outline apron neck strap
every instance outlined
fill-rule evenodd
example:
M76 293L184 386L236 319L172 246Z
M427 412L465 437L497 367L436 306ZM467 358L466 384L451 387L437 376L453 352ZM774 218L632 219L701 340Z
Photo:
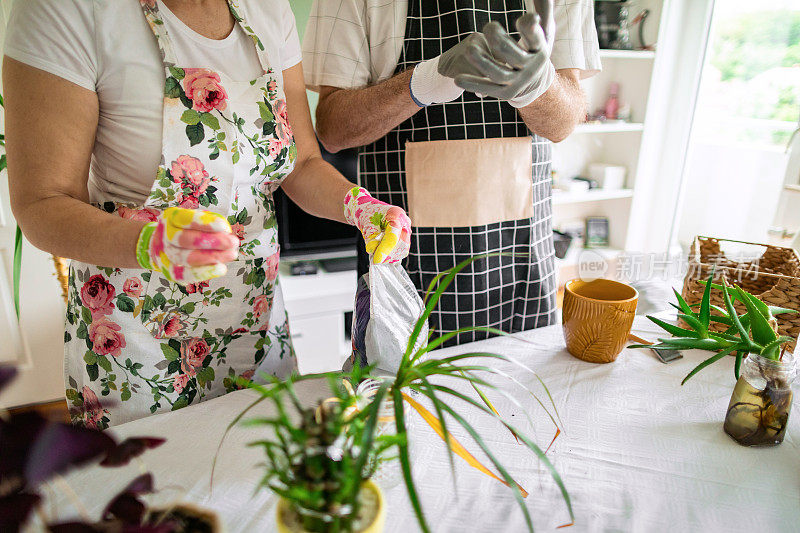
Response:
M172 41L166 29L159 7L158 0L139 0L144 15L156 38L162 57L162 61L165 69L177 66L177 58L173 48ZM269 70L271 64L264 45L256 33L246 21L244 7L239 5L238 0L226 0L230 11L236 22L249 37L253 40L261 65L265 72Z

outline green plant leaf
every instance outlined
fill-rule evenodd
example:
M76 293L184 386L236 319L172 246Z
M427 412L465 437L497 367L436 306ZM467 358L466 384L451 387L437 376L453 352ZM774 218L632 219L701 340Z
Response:
M698 319L706 331L709 325L710 315L710 303L711 285L715 274L712 272L705 287L701 302Z
M401 469L409 498L417 518L418 524L424 533L431 533L427 525L416 488L412 477L410 463L408 443L406 438L398 446L398 452ZM400 389L393 387L392 392L395 415L396 435L406 435L406 428L404 412L404 403Z
M775 360L779 358L781 346L786 343L791 342L793 339L787 336L781 336L776 339L764 347L761 351L760 355L767 358Z
M751 328L753 340L760 346L764 346L774 341L777 337L777 335L770 325L767 318L762 314L760 306L752 301L757 299L739 287L734 287L734 289L739 295L741 300L747 308L748 314L751 318ZM763 309L766 310L766 305Z
M789 313L792 314L796 314L800 313L799 311L792 309L775 306L768 306L768 309L771 316L775 316L781 314L785 314Z
M746 352L742 351L738 351L736 355L736 358L734 370L735 377L738 381L740 374L740 370L743 358Z
M682 312L689 315L693 315L694 313L691 308L686 301L678 291L673 287L673 291L677 299L679 308Z
M732 353L732 351L723 351L707 359L698 365L682 380L681 385L684 385L687 381L701 370L719 360Z
M660 348L670 348L678 350L695 349L710 351L716 351L729 348L734 344L733 342L709 338L699 338L695 339L687 338L659 338L660 344L652 346Z
M652 316L647 315L647 318L669 333L679 338L686 337L700 338L701 335L696 331L685 329ZM685 317L689 315L681 315Z
M742 339L749 339L748 331L745 329L733 305L727 283L723 283L721 287L723 298L727 312L732 321L734 326Z
M442 294L453 281L456 275L462 270L472 263L480 259L494 256L509 255L511 254L485 254L474 256L463 261L454 267L445 271L444 275L440 274L436 276L429 286L429 290L434 282L438 280L438 285L429 301L427 301L424 312L419 318L409 338L406 351L401 362L401 367L398 372L398 377L403 377L403 371L410 363L410 357L421 331L428 320L433 310L436 306Z
M692 329L698 333L701 338L705 338L708 337L708 329L707 325L703 323L697 318L691 315L681 314L678 315L678 318L684 320Z
M454 491L456 488L456 477L454 455L451 443L450 433L447 427L446 419L439 403L432 401L438 419L443 431L443 439L448 455L451 471L451 477L454 487ZM426 392L422 392L430 399L435 397L434 389L428 380L423 376L419 378Z

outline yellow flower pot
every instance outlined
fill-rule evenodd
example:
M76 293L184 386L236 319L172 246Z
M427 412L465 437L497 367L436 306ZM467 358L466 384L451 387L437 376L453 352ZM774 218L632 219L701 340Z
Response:
M382 533L384 529L386 511L385 501L381 489L371 481L367 480L362 486L362 491L370 491L376 496L377 502L377 511L373 520L366 528L359 529L356 533ZM281 498L278 504L276 514L277 529L279 533L309 533L305 529L294 527L286 522L285 517L291 513L288 500Z

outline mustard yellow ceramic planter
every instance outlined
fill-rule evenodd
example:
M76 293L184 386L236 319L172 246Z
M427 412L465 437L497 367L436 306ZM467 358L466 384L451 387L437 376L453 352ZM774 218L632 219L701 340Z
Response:
M632 327L638 301L638 293L634 288L622 283L605 279L586 281L575 279L566 284L562 315L563 328L568 352L577 358L594 363L606 363L613 362L625 346Z
M382 533L384 529L386 512L385 505L385 501L382 492L378 486L371 481L366 481L362 486L362 490L369 490L376 496L378 509L374 519L370 525L357 531L357 533ZM285 499L281 498L277 506L276 517L277 527L279 533L310 533L303 529L292 528L286 522L285 517L290 513L289 508L289 503Z

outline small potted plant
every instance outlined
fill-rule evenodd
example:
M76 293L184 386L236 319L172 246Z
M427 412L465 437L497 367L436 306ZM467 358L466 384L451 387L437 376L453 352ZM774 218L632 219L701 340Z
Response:
M266 457L264 477L261 484L280 497L276 514L278 531L282 533L379 533L383 531L385 516L385 504L381 490L371 479L382 451L395 444L395 436L376 436L379 403L385 396L388 385L383 385L364 408L360 408L352 386L338 387L332 382L333 397L310 407L303 406L295 393L292 381L282 382L275 380L270 388L253 385L274 403L276 412L274 417L253 419L246 422L249 426L268 426L274 433L270 437L250 444L263 448ZM291 405L293 412L287 410L286 402Z
M728 355L736 355L734 371L737 380L727 412L724 427L725 432L740 444L750 446L772 446L780 444L785 436L792 399L791 385L796 375L795 357L787 351L787 344L794 339L778 335L775 315L796 312L789 309L769 306L738 286L729 287L724 278L722 284L713 284L713 273L706 283L703 297L696 312L676 291L678 316L689 328L673 325L651 316L647 317L674 337L659 339L659 343L650 347L678 350L697 349L717 352L692 370L683 380L683 384L702 369ZM711 289L722 290L725 309L710 304ZM729 328L720 334L708 329L712 322L724 324ZM734 307L733 300L739 300L745 307L746 313L739 315Z
M510 490L523 514L529 531L533 531L532 517L523 499L529 495L516 481L484 437L453 402L458 402L502 423L517 442L531 451L548 470L559 489L570 517L574 521L570 497L560 476L543 450L495 409L484 391L492 391L519 406L511 391L517 386L523 394L533 396L555 426L554 442L561 431L555 406L549 391L537 374L520 362L506 355L481 352L474 352L436 358L432 352L460 333L479 330L501 336L508 333L492 328L466 328L430 339L421 333L442 294L453 282L457 274L473 262L499 254L487 254L468 259L439 275L432 281L426 295L424 311L415 324L397 372L393 377L371 376L368 369L362 372L357 364L352 374L334 373L293 377L294 382L324 377L337 383L344 377L356 385L370 379L380 384L376 393L374 384L360 387L367 397L351 400L361 404L360 412L379 413L373 423L381 423L382 429L373 441L379 450L365 452L364 462L380 466L386 458L385 452L395 445L400 471L420 528L424 533L430 531L412 474L410 446L407 437L412 408L441 437L448 453L451 471L455 470L454 455L458 455L473 467L506 485ZM286 468L277 466L289 464L284 458L277 462L270 460L271 469L265 481L274 479L277 485L266 484L290 504L294 503L298 512L307 491L293 492L289 490L291 478ZM269 387L249 384L263 394L231 421L225 435L254 407L268 398L280 397L288 384L262 376L273 383ZM450 424L461 427L488 458L495 472L482 464L452 435L448 428ZM542 385L547 397L545 402L517 379L506 372L497 368L497 363L509 363L522 373L529 374ZM297 426L282 415L280 419L261 420L261 423L278 427L292 435ZM296 444L285 449L297 460L317 461L317 457L306 457ZM467 383L475 393L475 397L451 386L455 382ZM433 412L428 411L413 395L425 400L433 407ZM264 441L265 451L278 449L273 441ZM289 394L298 412L304 412L295 395ZM384 431L387 421L394 426L394 432ZM391 406L394 416L386 416L386 406ZM523 410L528 421L534 423L527 410ZM351 496L355 481L349 483ZM498 379L507 381L502 385L497 384Z
M39 529L56 533L69 533L79 531L124 531L130 533L215 533L223 531L216 516L208 511L186 504L159 509L150 509L139 497L154 492L152 474L145 473L132 480L124 490L112 498L103 511L99 521L92 521L83 510L79 495L65 483L61 475L71 470L99 461L102 467L118 467L126 465L149 449L160 446L165 440L151 437L130 438L118 443L109 433L49 420L34 412L0 416L0 529L4 532L15 532L32 525L32 515L37 511ZM52 489L66 491L83 515L80 519L66 521L53 515L51 507L42 505L43 495ZM14 379L16 371L13 367L0 365L0 391Z

